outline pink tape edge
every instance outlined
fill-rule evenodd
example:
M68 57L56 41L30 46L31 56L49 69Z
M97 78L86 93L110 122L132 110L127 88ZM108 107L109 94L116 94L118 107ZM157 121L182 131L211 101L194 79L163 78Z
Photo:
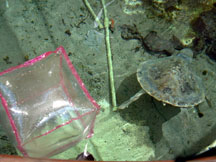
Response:
M68 64L72 74L74 75L78 82L81 88L89 100L97 109L97 113L99 112L100 108L100 107L96 102L91 96L85 86L78 74L76 70L70 60L63 46L59 46L55 51L50 51L43 54L23 63L23 64L12 67L1 72L0 71L0 76L18 69L21 68L30 66L39 61L43 59L53 53L58 53L60 50L63 55L67 63ZM18 143L18 148L20 151L24 156L28 156L27 152L25 150L22 146L20 137L17 130L16 126L8 109L8 106L6 101L0 92L0 96L2 103L2 104L7 114L11 125L16 139ZM60 125L56 127L61 127L61 125ZM62 126L66 124L64 122L64 124ZM94 125L93 123L92 125Z
M34 64L35 63L43 59L53 53L56 53L56 51L51 51L47 52L30 60L29 60L24 63L23 64L12 67L1 72L0 71L0 76L5 74L11 72L20 68L27 67Z
M67 62L67 64L68 64L72 74L74 75L78 82L81 88L91 103L92 103L99 111L100 107L96 102L91 96L85 86L83 82L79 76L75 68L71 62L65 50L61 45L59 48L57 48L56 52L61 51L61 53L62 53L64 57Z
M62 46L61 46L56 49L57 50L51 53L58 53L60 51L63 55L68 65L70 70L71 70L71 72L75 77L79 84L81 88L89 100L97 109L97 113L99 112L100 108L100 107L96 102L91 96L85 86L78 74L75 68L71 62L66 52ZM89 112L79 116L78 118L74 118L62 124L57 126L49 131L39 136L34 137L33 139L23 144L23 146L32 141L33 140L46 135L51 133L57 129L63 126L70 124L72 121L80 119L84 116L85 116L93 112L92 110L91 112ZM94 124L91 124L90 132L87 137L88 138L92 137L93 133L93 128ZM93 123L95 122L95 118L93 122Z
M71 62L65 50L61 45L58 49L57 47L57 51L61 51L61 52L65 58L66 62L67 60L67 64L68 64L72 74L74 75L78 82L81 88L89 100L97 109L97 114L98 114L100 110L100 106L97 103L91 96L85 86L85 85L78 74L75 68ZM87 137L88 138L92 137L94 133L93 128L94 128L95 118L93 122L91 125L90 131Z
M77 120L83 117L84 116L85 116L92 113L93 112L95 112L93 110L87 113L83 114L80 116L76 118L72 118L72 119L62 124L61 124L50 130L45 133L38 136L32 138L31 140L24 143L23 146L29 143L30 142L34 141L36 139L44 136L51 133L61 127L69 124L75 120Z
M22 146L21 142L21 138L20 137L14 121L12 117L8 108L8 105L6 100L1 93L0 91L0 96L2 104L4 108L10 122L10 124L15 135L15 137L17 141L17 147L21 153L25 156L28 156L27 152L25 150ZM49 52L47 52L39 56L24 63L23 64L12 67L1 72L0 71L0 76L5 74L11 72L20 68L26 67L31 65L38 61L39 61L46 57L52 53L54 52L51 51Z
M8 109L8 105L6 100L2 95L0 92L0 96L2 104L8 117L10 124L15 135L15 137L17 141L17 147L21 153L25 156L28 156L27 152L25 150L22 146L21 144L21 140L17 130L16 126L12 117Z

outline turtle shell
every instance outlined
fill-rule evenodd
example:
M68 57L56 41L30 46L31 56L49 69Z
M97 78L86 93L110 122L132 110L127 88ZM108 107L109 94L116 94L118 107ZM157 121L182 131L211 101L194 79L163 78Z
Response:
M179 107L192 107L204 101L205 96L204 91L204 87L203 87L201 79L197 76L189 69L188 65L185 60L180 57L176 56L170 56L170 57L155 59L157 60L149 60L141 63L137 71L137 78L141 86L147 93L155 98L160 101Z

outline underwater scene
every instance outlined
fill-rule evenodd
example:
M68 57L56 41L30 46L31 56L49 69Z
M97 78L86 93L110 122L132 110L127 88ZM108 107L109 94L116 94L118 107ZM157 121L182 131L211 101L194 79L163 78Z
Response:
M109 161L138 161L173 160L203 153L216 148L216 0L0 0L0 134L0 154L57 159Z

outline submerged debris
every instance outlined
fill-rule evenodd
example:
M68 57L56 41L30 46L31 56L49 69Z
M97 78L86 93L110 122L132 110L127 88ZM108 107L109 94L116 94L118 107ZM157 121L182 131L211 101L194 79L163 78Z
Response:
M157 32L153 31L152 31L148 33L143 40L144 46L148 48L148 50L155 52L161 52L165 53L169 55L173 54L175 50L174 45L171 41L164 39L158 36Z
M143 38L141 34L138 30L135 24L134 25L130 25L124 24L123 26L122 24L121 31L121 37L126 40L135 39L139 39L137 40L143 41Z
M213 0L149 0L152 7L152 11L156 16L164 18L169 21L178 20L181 16L186 17L190 19L196 17L202 12L210 9L215 6L215 1Z
M4 60L6 64L11 64L12 62L10 60L9 56L6 56L2 59Z
M83 152L77 156L76 159L76 160L81 161L95 161L95 159L92 154L91 155L88 151L87 153Z
M158 16L162 17L168 20L173 20L176 16L176 12L180 10L178 6L179 6L179 0L150 0L151 2L151 4L153 8L153 13L154 13Z
M212 59L216 61L216 8L212 8L211 10L201 13L199 17L193 21L192 20L192 25L193 29L197 32L198 38L197 40L199 40L198 42L199 44L197 45L201 45L205 43L207 47L206 52L207 55Z
M179 50L183 48L184 46L179 39L175 36L174 36L169 40L163 38L158 35L156 31L150 31L144 38L142 35L138 30L136 26L137 25L126 25L126 24L121 27L122 32L121 33L121 37L126 40L134 39L138 39L145 48L146 49L149 51L153 52L162 53L168 55L172 55L175 51L176 49Z

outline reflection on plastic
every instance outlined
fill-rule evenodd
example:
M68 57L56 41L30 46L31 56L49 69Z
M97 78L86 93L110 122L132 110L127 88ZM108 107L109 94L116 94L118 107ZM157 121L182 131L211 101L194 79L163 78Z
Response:
M91 137L93 134L93 127L96 116L99 111L99 107L95 100L91 97L86 88L69 59L63 47L59 47L56 51L45 53L33 59L28 61L23 64L6 70L0 73L0 97L1 101L0 110L0 122L14 144L24 156L37 157L49 157L65 150L81 141L82 139Z

